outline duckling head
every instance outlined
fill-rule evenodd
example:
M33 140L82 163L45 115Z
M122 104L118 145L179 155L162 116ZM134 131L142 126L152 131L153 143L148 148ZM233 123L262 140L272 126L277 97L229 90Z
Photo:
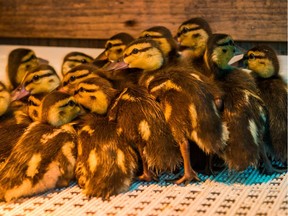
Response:
M62 76L66 76L64 75L70 70L76 66L83 64L87 64L92 62L93 60L94 59L90 56L86 54L81 52L78 52L74 51L76 52L71 52L69 53L64 57L61 69Z
M160 47L158 43L151 39L145 38L139 38L141 39L137 39L130 44L123 53L123 61L113 65L115 66L109 70L117 70L125 68L134 68L141 69L144 71L153 71L159 69L164 65L165 61L165 56Z
M48 93L56 89L60 84L60 79L53 67L49 65L45 64L42 64L34 68L26 74L21 83L12 93L11 95L12 99L12 101L21 99L22 98L26 96L31 94Z
M83 81L78 84L76 89L74 93L74 96L77 102L90 111L99 114L106 114L109 106L110 106L111 102L114 98L118 91L111 87L111 84L104 79L100 77L93 77L95 78L90 78Z
M37 66L41 63L45 63L45 64L49 63L45 60L40 58L37 58L35 53L33 50L24 48L18 48L13 50L9 53L8 60L7 69L8 77L13 89L17 87L21 82L27 71L29 71L33 68Z
M182 23L178 28L176 37L180 47L180 49L183 53L184 50L194 57L203 56L203 55L205 51L207 42L209 37L212 33L211 27L210 26L208 22L204 19L200 17L196 17L188 20Z
M224 34L212 34L209 38L207 44L207 46L204 57L207 67L211 69L214 73L219 70L223 70L230 69L231 67L228 63L232 57L238 53L238 49L235 45L234 41L230 35Z
M61 86L59 90L63 92L69 93L69 94L73 95L73 94L78 83L79 83L88 78L96 77L100 77L98 75L100 72L98 68L92 65L84 64L76 66L68 71L63 77L61 82Z
M127 45L131 43L134 39L130 34L123 32L122 32L113 36L109 39L107 41L105 45L105 49L104 52L107 58L110 62L118 61L122 56L124 50L126 49Z
M178 50L178 46L175 39L174 39L172 34L170 30L167 28L163 26L155 26L145 30L140 34L139 38L144 38L151 39L157 42L159 45L165 56L169 58L174 56L177 55Z
M8 90L4 84L0 81L0 116L4 114L7 110L10 104L11 99L10 94Z
M262 78L269 78L273 76L275 76L279 74L279 61L276 53L271 47L264 45L258 45L260 46L256 46L249 50L247 52L244 56L244 63L248 69L252 70L254 74Z
M74 119L81 113L81 109L74 97L66 93L61 92L57 91L53 91L45 96L43 99L39 108L40 112L40 118L41 122L46 123L48 123L56 127L61 126L72 121Z

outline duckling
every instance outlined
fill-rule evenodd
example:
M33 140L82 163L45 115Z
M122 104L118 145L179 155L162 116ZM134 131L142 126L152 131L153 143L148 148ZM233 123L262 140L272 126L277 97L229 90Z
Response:
M16 88L21 82L27 71L28 71L34 67L35 67L41 63L47 63L47 61L43 59L37 58L35 53L33 50L24 48L18 48L13 50L9 53L7 67L7 72L8 78L10 82L11 87L10 90L12 89L12 90Z
M79 83L78 88L74 96L78 102L85 108L102 115L107 114L109 121L116 122L117 124L117 132L119 136L123 136L127 142L131 145L133 149L137 149L141 157L143 168L143 174L138 177L138 179L146 181L157 180L157 173L174 170L181 165L182 161L179 149L165 120L164 115L159 106L148 93L145 88L141 88L140 86L131 86L121 91L114 89L102 82L94 78L91 78Z
M169 29L163 26L155 26L145 30L141 33L139 38L148 38L153 40L157 42L162 51L165 56L166 60L166 64L169 64L175 67L175 65L180 66L186 67L188 71L190 71L192 75L198 77L205 82L210 86L213 93L214 91L215 98L219 98L221 94L219 89L217 87L211 80L205 79L202 74L197 71L193 70L191 64L187 64L182 58L182 57L179 53L179 48ZM195 170L196 168L199 172L203 172L206 174L214 174L213 168L212 159L216 157L216 155L207 155L194 143L190 140L189 142L190 150L191 151L197 152L197 157L192 157L191 159L193 163ZM202 162L206 160L206 164ZM205 86L208 87L208 85Z
M175 39L174 39L172 34L170 30L164 26L155 26L145 30L140 34L139 38L147 38L152 39L158 43L163 53L167 59L166 61L167 61L172 64L174 64L179 63L179 59L180 55L178 53L178 46Z
M81 117L77 126L78 130L78 138L79 142L77 147L78 151L75 172L78 185L83 189L83 193L87 196L93 196L100 197L105 200L109 199L110 196L129 191L128 190L131 185L138 167L138 156L134 149L126 142L121 135L119 137L116 123L109 120L107 116L99 115L92 110L90 112ZM90 97L85 98L88 95L83 95L85 99L92 103L95 101Z
M222 156L229 168L239 171L245 170L249 166L253 166L257 167L261 157L264 162L265 172L269 173L273 172L273 168L267 157L267 147L264 142L265 133L266 129L265 128L267 121L267 114L265 104L259 95L259 91L255 82L252 76L243 70L228 65L229 60L232 58L236 50L232 36L225 34L212 34L208 40L204 58L208 69L213 74L213 78L219 86L224 92L223 104L224 103L222 115L223 122L227 125L228 136L227 145L224 150Z
M78 52L74 51L65 55L64 59L63 60L61 68L61 72L62 76L65 76L68 71L74 67L81 64L88 64L92 62L94 60L93 57L82 52Z
M21 83L11 94L12 101L17 100L19 100L24 97L31 94L46 93L50 92L54 90L58 87L59 87L61 81L58 75L53 67L47 64L42 64L35 67L28 72L23 79Z
M76 152L77 138L75 130L70 122L79 115L81 109L72 96L64 93L55 91L45 96L42 101L40 108L40 121L31 123L26 131L20 138L12 150L12 152L0 169L0 199L7 201L44 192L50 189L68 186L70 182L74 177L74 171L76 160Z
M148 91L155 99L159 103L166 120L179 147L184 161L184 176L174 182L177 184L188 183L191 181L199 179L197 174L193 169L190 161L189 140L194 141L206 154L219 154L224 150L226 137L224 132L226 127L222 123L217 105L209 83L204 82L200 75L194 74L185 67L178 67L169 65L165 65L165 57L158 43L153 40L145 38L141 38L131 43L124 52L124 57L121 66L125 65L130 68L137 68L142 69L143 73L140 78L139 85L145 87Z
M89 78L96 77L104 82L108 85L108 84L112 86L112 84L107 80L105 72L91 64L83 64L77 66L73 68L64 75L61 82L60 91L66 92L72 95L74 94L75 89L77 86L77 84L84 80Z
M10 104L11 99L10 94L8 90L4 84L0 80L0 116L2 116L7 110Z
M212 30L208 22L204 19L200 17L196 17L188 20L182 23L178 28L176 37L179 44L179 49L181 53L181 60L187 62L192 65L195 69L206 76L210 76L209 70L205 70L205 63L203 57L206 49L208 38L212 34Z
M248 50L244 57L246 65L248 69L252 70L252 74L255 79L257 86L260 91L260 96L265 103L268 110L269 126L270 137L270 141L273 147L273 152L269 154L272 155L273 159L281 161L283 163L287 163L287 84L284 80L279 74L279 61L275 51L271 47L264 45L259 45Z

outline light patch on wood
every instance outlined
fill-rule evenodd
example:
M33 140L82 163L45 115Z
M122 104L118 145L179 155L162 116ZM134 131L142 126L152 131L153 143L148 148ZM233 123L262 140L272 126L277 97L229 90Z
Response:
M169 119L170 119L172 111L172 106L167 102L165 102L165 106L164 115L167 122Z
M256 124L255 121L250 119L249 122L249 129L252 136L255 144L258 146L258 129Z
M73 149L75 148L75 143L71 142L68 142L64 144L61 149L62 149L62 152L63 154L67 159L72 167L74 167L76 162L76 157L73 153Z
M60 130L54 130L54 132L52 133L43 134L40 140L40 141L42 144L46 144L47 142L55 137L60 133L63 131L59 129Z
M170 80L167 80L167 81L160 84L161 85L156 86L150 90L151 93L155 92L161 89L163 89L167 91L167 90L171 90L172 89L180 92L182 90L181 87L174 83Z
M89 153L88 161L90 172L93 173L95 172L97 165L97 156L96 149L92 149L94 150L91 150L90 155Z
M125 164L125 156L123 152L123 150L122 152L119 148L117 151L117 163L121 170L125 173L127 173L127 170Z
M37 154L33 154L33 155L29 161L27 165L28 165L27 172L26 170L26 175L33 178L39 171L38 172L38 167L40 163L42 158L41 159L41 154L39 153L35 153Z
M198 123L197 117L197 113L196 108L194 104L190 104L189 108L190 116L192 121L192 125L193 129L197 127Z
M122 95L121 99L134 102L136 101L136 98L132 96L127 93L123 95Z
M92 129L91 128L89 125L87 125L82 128L80 133L83 131L87 132L91 137L93 135L95 131Z
M147 121L145 120L143 120L139 123L138 130L143 140L148 141L150 137L151 133L149 125Z

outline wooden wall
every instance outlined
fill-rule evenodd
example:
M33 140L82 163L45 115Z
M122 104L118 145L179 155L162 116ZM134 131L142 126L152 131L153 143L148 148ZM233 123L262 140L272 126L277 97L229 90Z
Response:
M117 33L124 31L136 36L143 30L155 25L163 25L169 28L174 34L180 24L190 18L200 16L206 19L211 25L214 32L223 32L231 34L235 40L242 41L262 41L283 42L287 41L287 0L230 0L225 1L219 0L130 0L40 0L0 0L0 38L12 38L19 39L28 38L43 39L47 38L52 39L107 39Z

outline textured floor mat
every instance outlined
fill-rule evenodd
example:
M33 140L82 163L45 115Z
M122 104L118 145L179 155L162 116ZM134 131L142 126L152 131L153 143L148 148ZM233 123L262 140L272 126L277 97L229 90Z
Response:
M110 201L103 201L98 198L88 198L83 195L80 188L74 183L70 187L59 190L55 190L29 198L24 198L8 203L0 202L0 215L15 215L19 216L24 215L95 215L125 215L134 216L138 215L157 216L167 215L171 216L178 215L222 215L254 215L261 216L288 215L288 173L268 175L263 175L254 169L250 168L243 172L229 172L225 170L215 176L209 176L199 175L202 181L198 183L194 183L184 186L179 186L166 182L165 179L176 178L172 175L162 175L158 183L154 182L150 183L140 182L133 183L129 192L111 197Z

